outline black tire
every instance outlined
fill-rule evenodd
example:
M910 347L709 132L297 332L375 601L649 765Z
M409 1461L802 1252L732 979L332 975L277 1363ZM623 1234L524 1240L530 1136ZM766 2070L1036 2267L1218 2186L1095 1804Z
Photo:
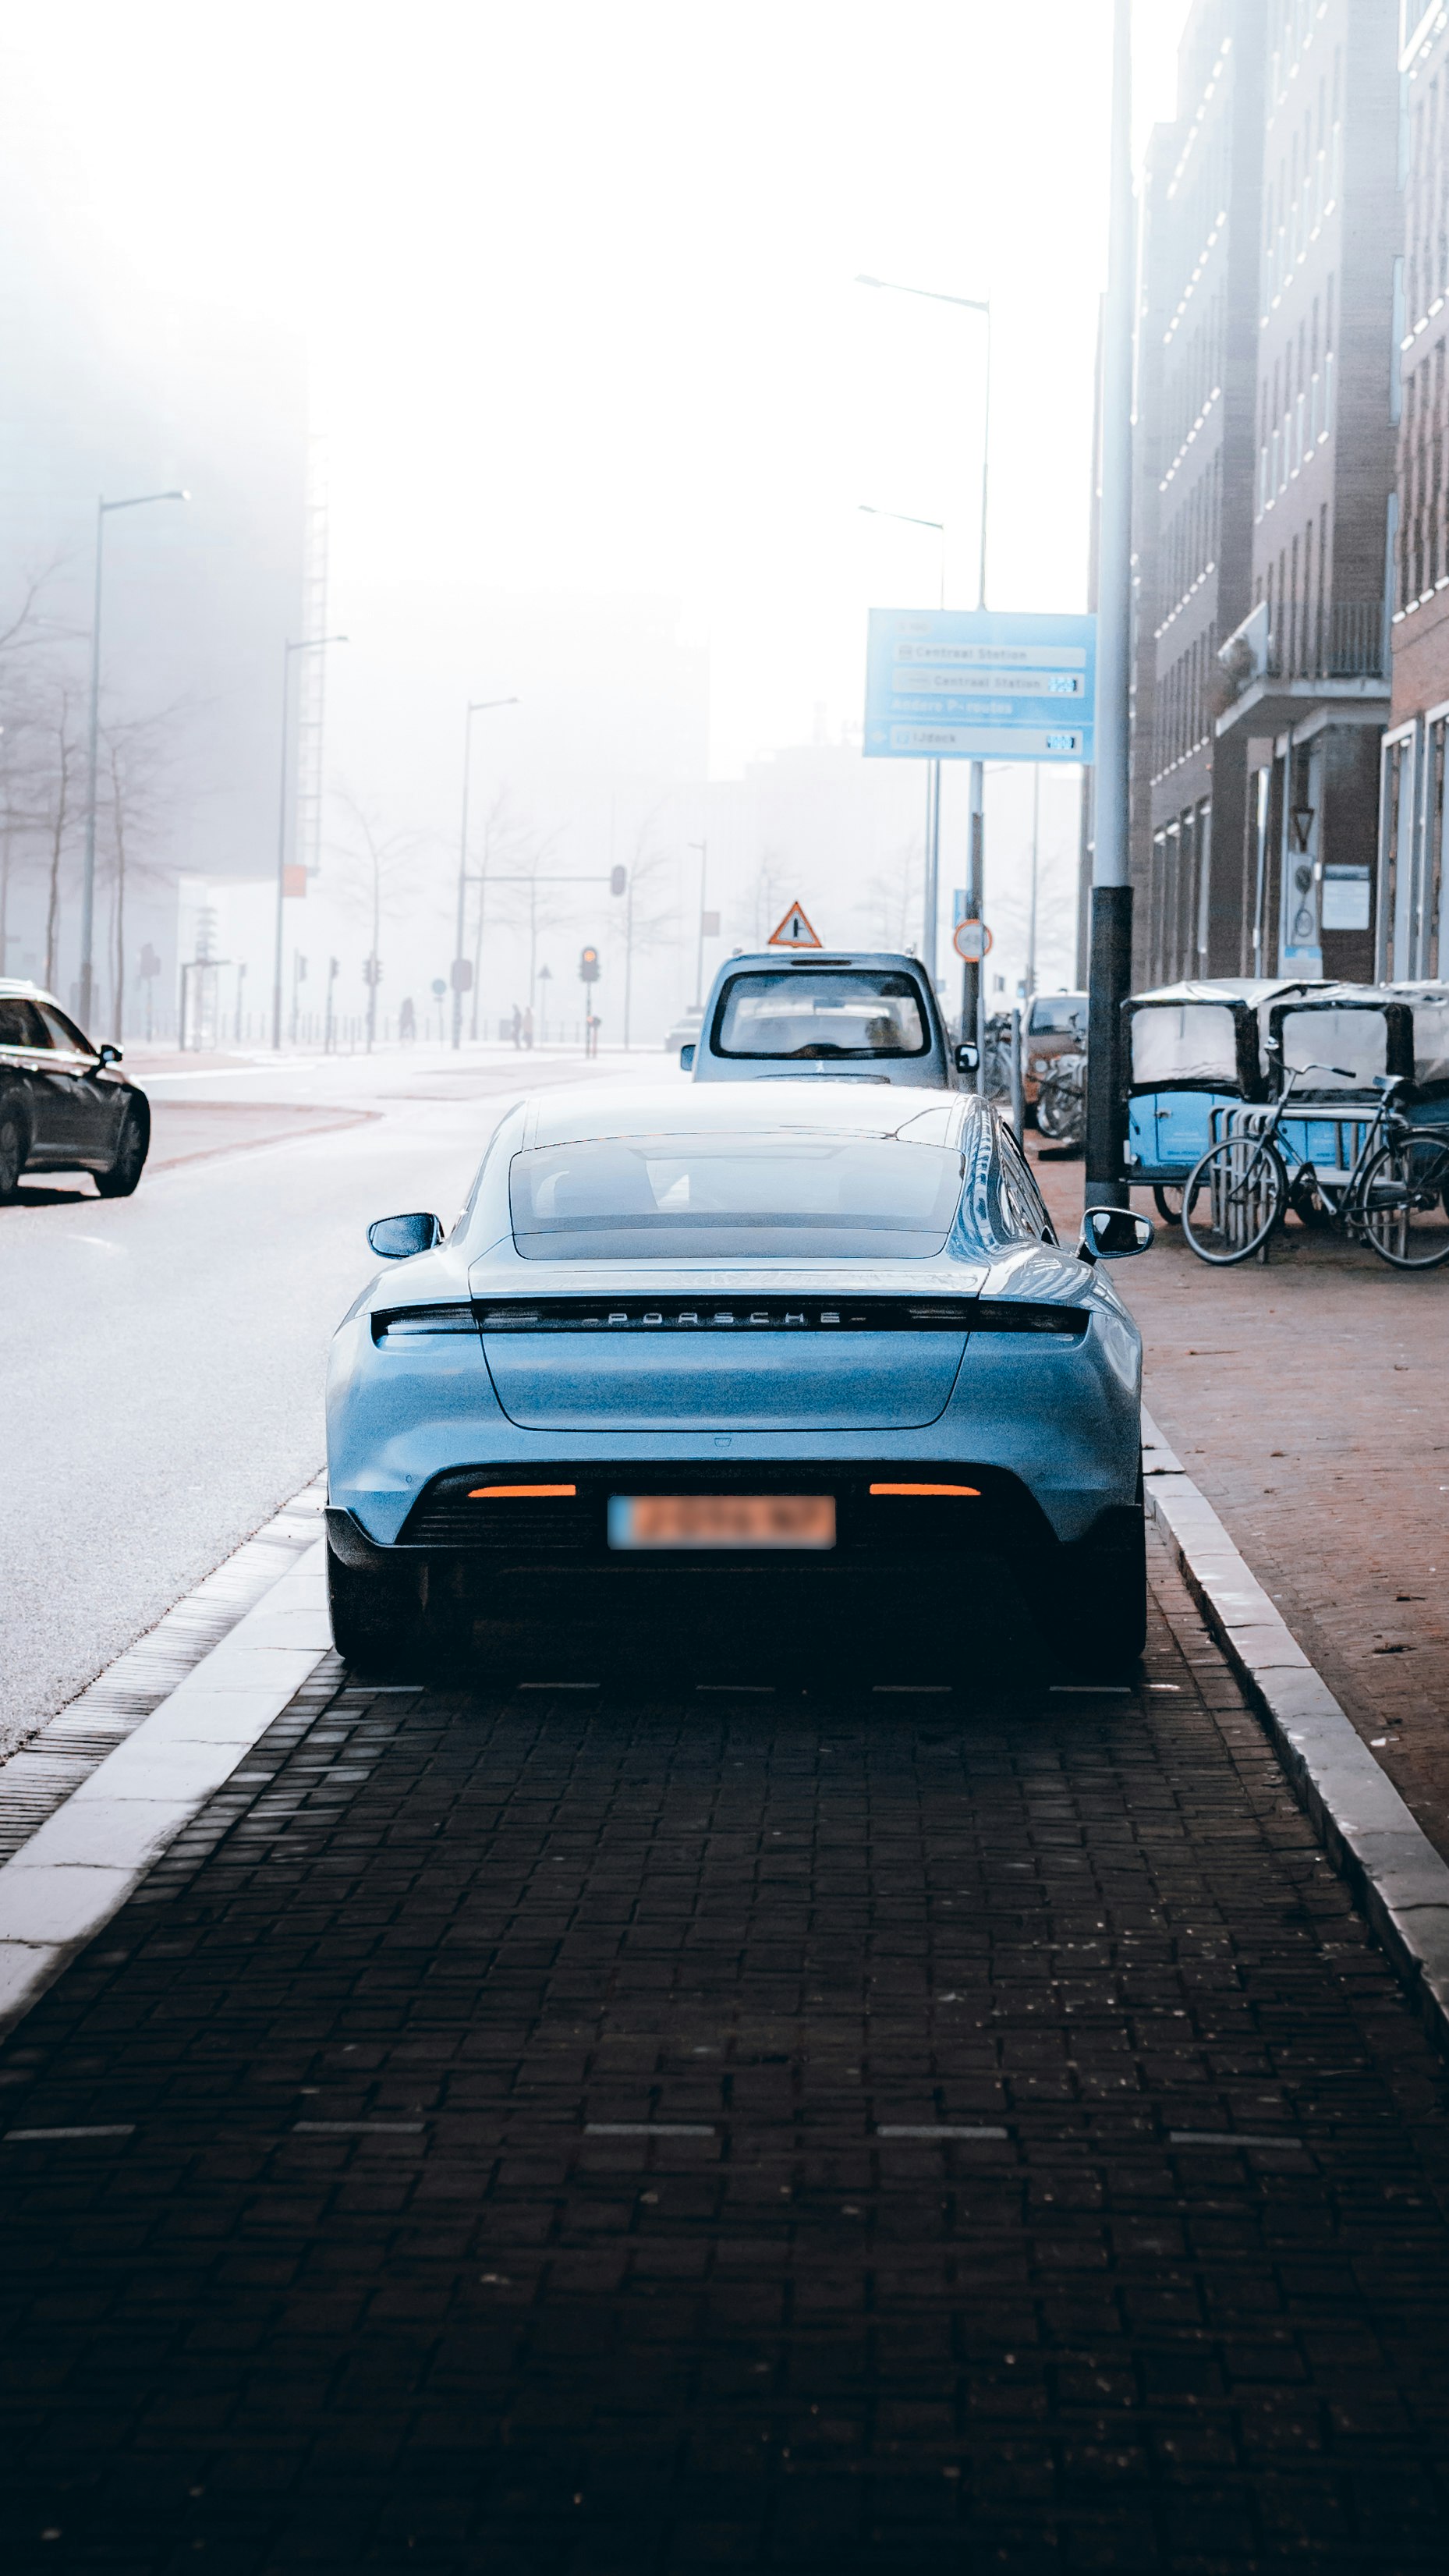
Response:
M1185 1239L1199 1259L1213 1266L1229 1266L1248 1259L1265 1245L1275 1228L1281 1225L1288 1206L1290 1183L1277 1148L1267 1138L1229 1137L1212 1146L1194 1168L1184 1189L1182 1225Z
M110 1168L93 1176L98 1194L105 1198L119 1198L133 1194L139 1182L149 1151L149 1131L141 1115L133 1106L124 1115L115 1157Z
M23 1103L19 1097L13 1094L0 1101L0 1204L14 1199L24 1170L29 1148L29 1130Z
M329 1544L327 1552L328 1604L335 1649L347 1665L368 1673L392 1672L403 1659L417 1636L418 1621L415 1598L409 1585L390 1567L356 1567L343 1563Z
M1370 1164L1362 1185L1362 1225L1365 1239L1386 1263L1401 1269L1428 1269L1449 1261L1449 1138L1428 1130L1400 1137L1383 1147Z
M1185 1194L1185 1186L1173 1184L1161 1185L1154 1184L1152 1194L1159 1217L1167 1226L1180 1227L1182 1205Z
M1140 1661L1146 1643L1147 1587L1144 1508L1140 1501L1132 1512L1113 1513L1110 1537L1100 1545L1083 1547L1064 1605L1068 1620L1057 1632L1057 1657L1063 1668L1089 1682L1127 1679Z

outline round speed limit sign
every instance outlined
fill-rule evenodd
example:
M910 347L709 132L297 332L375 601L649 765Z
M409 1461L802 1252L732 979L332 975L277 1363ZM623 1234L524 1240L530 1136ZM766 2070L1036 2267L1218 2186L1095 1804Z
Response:
M958 957L968 963L981 963L993 945L993 936L989 928L980 920L967 918L958 922L953 933L953 946Z

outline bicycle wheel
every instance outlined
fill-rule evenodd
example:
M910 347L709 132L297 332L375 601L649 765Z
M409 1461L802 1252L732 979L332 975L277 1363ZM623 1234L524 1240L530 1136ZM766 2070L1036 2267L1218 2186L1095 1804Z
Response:
M1289 1191L1285 1168L1275 1146L1267 1138L1231 1137L1211 1147L1190 1174L1183 1193L1182 1226L1184 1237L1198 1258L1217 1267L1242 1262L1260 1249L1285 1213Z
M1182 1185L1173 1184L1159 1185L1154 1183L1152 1193L1159 1216L1166 1225L1176 1228L1181 1222L1182 1205L1185 1193Z
M1449 1259L1449 1218L1446 1214L1446 1193L1449 1189L1449 1137L1427 1131L1401 1137L1381 1148L1364 1175L1357 1212L1367 1242L1391 1266L1408 1269L1434 1267Z

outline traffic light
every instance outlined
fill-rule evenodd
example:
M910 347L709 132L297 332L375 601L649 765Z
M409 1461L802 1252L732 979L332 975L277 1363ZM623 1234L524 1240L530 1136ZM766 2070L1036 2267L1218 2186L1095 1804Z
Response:
M593 946L585 946L581 952L579 967L579 978L586 985L591 985L597 981L600 973L600 963L598 949Z
M627 884L627 869L622 865L616 865L611 868L610 879L610 891L612 896L619 897L625 893Z
M379 958L374 954L365 958L363 966L363 980L370 988L379 985L382 979L382 970Z

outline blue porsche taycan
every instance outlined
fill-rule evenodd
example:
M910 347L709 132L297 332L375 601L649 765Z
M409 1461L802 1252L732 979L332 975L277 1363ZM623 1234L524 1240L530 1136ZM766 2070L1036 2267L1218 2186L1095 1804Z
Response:
M508 1658L543 1643L552 1669L617 1648L679 1646L737 1672L808 1636L886 1655L892 1670L962 1671L1009 1637L1043 1642L1076 1668L1117 1669L1141 1652L1145 1593L1137 1331L1100 1264L1152 1239L1143 1217L1089 1210L1080 1246L1062 1246L1008 1127L973 1094L787 1082L657 1089L594 1086L521 1100L498 1124L452 1233L426 1213L379 1219L368 1238L387 1262L335 1335L328 1388L328 1555L334 1635L342 1654L361 1667Z

